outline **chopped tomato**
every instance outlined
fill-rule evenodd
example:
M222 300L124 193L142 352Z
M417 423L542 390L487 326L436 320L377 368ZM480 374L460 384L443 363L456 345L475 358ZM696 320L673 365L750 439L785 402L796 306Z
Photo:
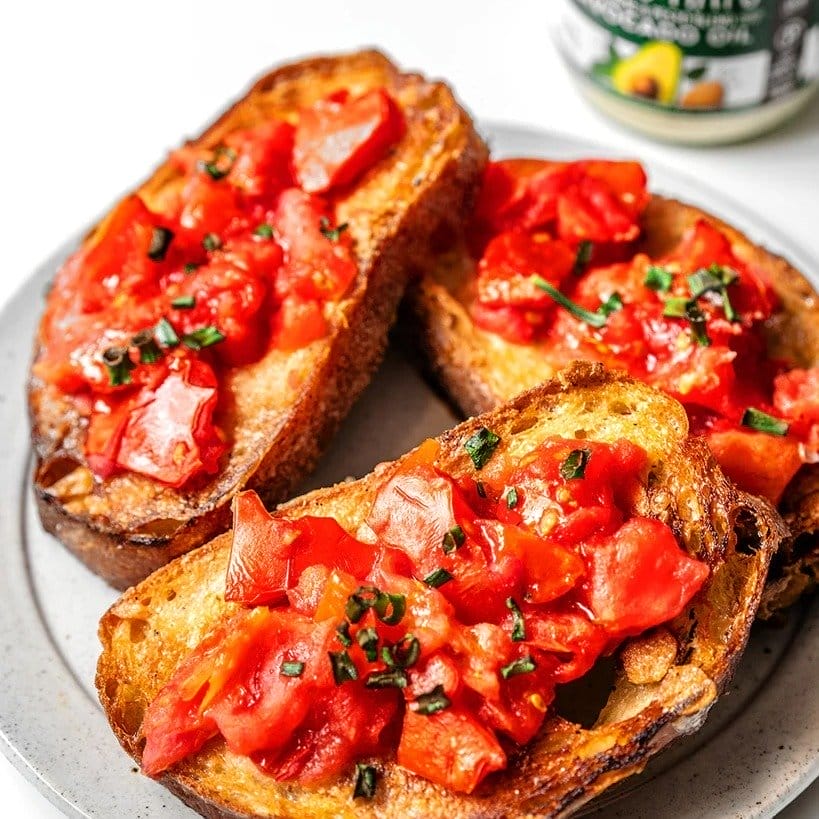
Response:
M551 238L548 234L510 231L499 234L491 240L479 262L478 275L478 298L482 304L497 307L503 306L544 308L555 304L547 294L532 283L531 277L536 274L559 289L564 279L571 273L575 260L575 252L565 243Z
M401 737L397 753L397 761L407 769L428 779L458 792L471 793L482 779L491 772L503 769L506 765L506 755L492 731L482 725L480 721L466 710L450 708L428 716L415 713L411 706L405 712Z
M527 611L525 615L526 644L556 655L563 661L553 670L553 678L556 683L566 683L578 678L590 670L609 642L610 638L605 629L601 626L591 622L586 615L578 612L557 610L544 612L536 611Z
M544 317L540 312L528 311L513 307L488 307L480 302L476 302L471 305L471 314L477 326L484 330L495 333L517 343L528 343L534 340L539 331L545 324Z
M798 421L810 423L819 423L819 366L808 369L795 368L777 376L774 381L773 403L775 408L785 417Z
M316 301L304 301L294 298L284 298L275 316L273 333L276 347L285 351L292 351L306 346L310 343L327 335L327 324L321 304Z
M386 152L403 134L404 122L401 110L387 92L378 88L355 98L345 94L337 94L318 102L301 113L296 130L293 158L297 178L301 188L309 193L325 192L331 188L349 184L382 158Z
M342 297L354 279L357 271L351 255L350 242L346 231L333 223L330 211L323 200L309 195L298 189L292 188L281 193L276 213L276 224L285 252L285 261L276 283L277 292L282 296L292 294L304 300L328 300Z
M793 436L781 437L748 429L714 430L707 435L709 445L716 459L727 476L743 489L757 495L761 495L777 505L788 484L802 465L799 443Z
M633 518L621 526L614 534L585 544L583 550L588 569L587 579L583 583L587 604L594 616L594 621L613 633L624 635L637 633L649 627L675 618L704 583L709 573L707 565L691 557L681 550L669 528L655 519Z
M287 122L272 120L250 129L235 131L225 137L225 146L234 152L235 156L230 163L228 178L229 182L239 188L246 196L269 199L283 189L292 185L291 156L293 148L294 128Z

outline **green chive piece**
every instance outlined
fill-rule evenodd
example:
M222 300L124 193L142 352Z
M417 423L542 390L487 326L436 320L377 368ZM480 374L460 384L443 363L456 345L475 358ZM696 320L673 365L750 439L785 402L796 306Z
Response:
M593 253L593 243L588 240L583 240L578 243L575 261L572 270L572 274L578 276L583 273L591 260Z
M476 491L479 497L483 498L487 498L485 486L482 481L475 481L475 485Z
M478 431L471 436L463 445L469 455L476 469L481 470L489 460L500 441L500 437L485 427L481 427Z
M217 181L228 175L235 161L237 155L235 151L225 146L217 146L213 152L213 160L209 162L200 160L197 164L199 170L208 174L213 180ZM228 162L223 161L226 156Z
M338 225L334 228L330 228L330 220L326 217L321 217L320 222L320 231L325 238L332 242L338 242L342 233L350 227L346 222Z
M411 634L407 634L398 642L391 646L387 645L383 646L381 650L381 657L383 662L390 667L397 667L405 669L410 667L416 663L420 657L420 644L417 638Z
M741 421L741 425L758 431L773 435L781 436L785 436L789 429L789 424L762 411L752 407L748 407L744 412Z
M350 635L350 623L346 620L336 627L336 639L338 639L344 647L349 648L352 644L352 639Z
M132 338L131 343L138 348L140 363L145 364L154 363L162 357L162 351L156 341L154 328L146 328L138 333Z
M511 596L505 600L507 608L513 613L513 626L511 638L514 641L522 641L526 640L525 623L521 610L515 600Z
M362 649L366 657L369 662L375 662L378 658L378 634L374 628L370 627L361 630L357 633L356 638L357 643Z
M361 763L356 763L356 780L353 794L353 798L361 798L370 799L375 796L377 785L378 773L375 767Z
M727 288L739 280L739 274L732 268L712 263L708 268L700 268L687 278L691 294L691 300L695 301L708 292L715 292L720 296L724 313L727 320L734 322L738 320L739 316L731 304Z
M686 311L688 306L689 300L681 297L670 297L665 300L664 305L663 316L673 318L686 318Z
M331 663L333 676L337 686L349 681L353 681L358 679L358 673L356 668L347 651L345 650L338 652L328 652L329 658Z
M409 704L410 709L419 714L424 715L432 715L449 707L451 702L444 692L443 686L439 684L435 686L432 690L419 696Z
M686 309L686 317L689 322L691 329L694 338L700 346L710 346L711 340L707 333L707 324L705 315L701 309L694 303L689 302Z
M360 586L353 594L349 596L345 605L345 614L351 623L355 623L359 622L369 609L375 607L378 602L384 595L377 587L371 586ZM382 605L386 608L387 602L385 601Z
M653 265L649 265L646 270L644 285L653 290L660 292L667 292L670 288L673 282L673 275L671 271L664 267Z
M205 235L202 241L202 245L205 250L211 252L217 250L222 247L222 241L218 234L212 232Z
M130 384L132 379L130 373L135 367L135 365L129 355L129 351L127 347L110 347L103 352L102 356L103 362L107 369L110 386L120 386Z
M394 668L380 672L373 672L368 675L365 681L365 687L378 689L385 688L405 688L408 682L406 672L399 668Z
M505 500L508 509L514 509L517 505L519 501L518 491L516 487L511 487L506 494Z
M580 479L584 478L586 467L592 452L587 448L572 450L561 464L559 470L560 474L565 480Z
M402 594L397 594L387 593L380 598L379 602L375 607L376 614L380 621L387 625L397 625L403 619L406 609L406 596ZM382 606L381 601L385 599L386 601ZM391 608L391 614L387 613Z
M606 318L613 313L623 309L623 304L622 299L619 293L613 292L606 300L601 302L598 312Z
M571 300L554 287L539 275L534 275L529 278L534 285L546 293L557 303L577 318L587 323L596 328L601 328L605 326L606 322L606 316L599 312L592 312L582 307Z
M269 239L273 238L275 232L275 228L271 225L266 223L262 223L254 229L253 234L254 235L261 238Z
M305 663L300 661L285 661L281 663L280 672L283 676L292 677L300 677L304 671Z
M225 336L213 325L209 325L198 329L182 337L182 343L193 350L200 350L218 343L224 340Z
M531 672L535 670L537 666L532 657L528 655L513 661L500 669L501 676L505 679L522 674Z
M444 568L442 567L436 569L425 578L424 578L423 582L427 585L434 588L438 588L453 579L453 575Z
M155 338L160 345L167 348L178 346L180 342L179 338L170 322L164 317L159 320L155 330Z
M190 275L194 273L198 269L200 265L196 263L186 263L184 266L183 271L186 275Z
M163 227L154 227L152 233L151 239L147 255L151 260L156 262L164 260L168 249L174 236L173 230Z
M192 295L184 295L176 298L171 301L171 307L175 309L189 309L194 307L196 303L195 297Z
M466 537L461 525L456 525L445 534L443 538L442 546L444 553L448 554L454 551L464 544Z

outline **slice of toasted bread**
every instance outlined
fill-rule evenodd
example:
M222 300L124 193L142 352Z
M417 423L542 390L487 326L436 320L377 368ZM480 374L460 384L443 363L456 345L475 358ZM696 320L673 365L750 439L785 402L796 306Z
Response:
M384 86L403 109L407 132L389 155L374 166L337 205L338 222L348 222L358 269L353 285L334 311L328 336L292 353L274 349L252 365L234 369L225 376L225 392L231 397L219 423L230 437L230 452L217 475L194 489L175 490L132 472L101 481L94 479L83 458L84 421L73 400L42 381L31 379L29 396L36 464L35 489L42 523L95 571L120 589L135 583L174 557L202 543L229 526L230 499L240 488L254 487L268 503L281 500L309 470L381 360L395 312L417 254L442 220L468 207L487 153L469 118L445 85L401 72L381 53L370 51L341 56L311 59L278 69L260 80L192 145L208 147L219 144L227 133L273 117L292 118L299 109L342 88L356 94ZM167 161L137 191L151 208L179 186L179 172Z
M601 365L578 362L552 380L481 417L466 422L441 436L437 465L451 474L471 474L474 469L462 444L484 424L501 436L500 450L523 455L549 435L608 441L625 438L645 447L651 464L634 511L668 522L684 548L710 566L712 575L686 611L666 627L629 642L621 651L615 688L594 726L586 729L557 715L550 717L535 740L511 756L507 771L493 775L471 796L456 794L408 772L390 759L377 762L382 772L376 797L369 802L353 801L350 776L318 788L279 782L260 772L250 760L231 753L219 738L170 770L161 781L200 813L212 817L282 816L349 817L565 815L613 783L642 769L647 759L674 738L698 729L719 692L724 690L746 642L763 586L769 559L784 533L779 519L765 502L739 492L725 479L702 441L688 438L686 413L676 401L626 376L605 371ZM98 664L97 687L104 710L123 747L139 761L143 743L140 728L146 707L174 671L181 659L220 620L236 610L222 598L231 536L225 533L204 547L178 559L126 593L102 618L99 634L104 648ZM366 518L378 488L393 466L387 462L363 479L308 494L281 506L277 514L292 518L307 514L332 516L353 533Z
M455 246L439 256L423 278L411 286L404 302L406 325L421 350L425 363L456 405L466 416L483 412L551 377L556 367L545 357L539 344L514 344L475 326L468 309L473 297L475 263L463 246ZM734 254L765 278L781 300L781 307L766 329L771 355L799 367L819 366L819 297L805 277L784 259L751 242L746 236L721 220L693 206L654 195L642 218L642 235L637 249L656 258L671 250L689 227L702 218L712 223L730 238ZM791 603L819 581L819 465L805 465L788 486L780 509L793 533L776 561L760 612L763 617Z

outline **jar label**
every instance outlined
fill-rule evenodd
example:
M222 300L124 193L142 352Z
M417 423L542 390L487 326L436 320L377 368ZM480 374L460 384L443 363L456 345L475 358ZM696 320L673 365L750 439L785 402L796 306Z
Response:
M733 110L753 107L787 95L819 78L819 0L565 0L557 41L570 65L593 83L612 92L651 105L674 110L697 111Z

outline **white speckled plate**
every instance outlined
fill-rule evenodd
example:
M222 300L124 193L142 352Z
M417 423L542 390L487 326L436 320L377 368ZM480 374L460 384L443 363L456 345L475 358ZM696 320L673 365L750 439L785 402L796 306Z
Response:
M42 266L12 300L0 318L0 361L5 372L0 395L0 463L5 465L7 499L0 514L0 750L60 808L70 816L184 817L194 814L161 787L139 775L110 732L96 698L93 683L98 646L95 634L98 618L117 595L42 530L33 507L29 484L30 456L24 389L30 342L40 310L42 290L71 245L66 247ZM796 796L819 774L819 702L815 696L819 646L819 603L796 609L783 629L760 629L755 633L731 691L713 710L704 730L659 756L645 772L589 808L595 815L649 819L659 816L683 819L759 819L773 815ZM306 488L366 473L376 462L393 457L452 424L454 417L397 353L393 351ZM791 259L819 285L819 267L813 258L740 205L679 174L650 165L651 188L705 206ZM484 129L496 155L541 155L558 158L607 154L606 149L547 133L490 125Z

